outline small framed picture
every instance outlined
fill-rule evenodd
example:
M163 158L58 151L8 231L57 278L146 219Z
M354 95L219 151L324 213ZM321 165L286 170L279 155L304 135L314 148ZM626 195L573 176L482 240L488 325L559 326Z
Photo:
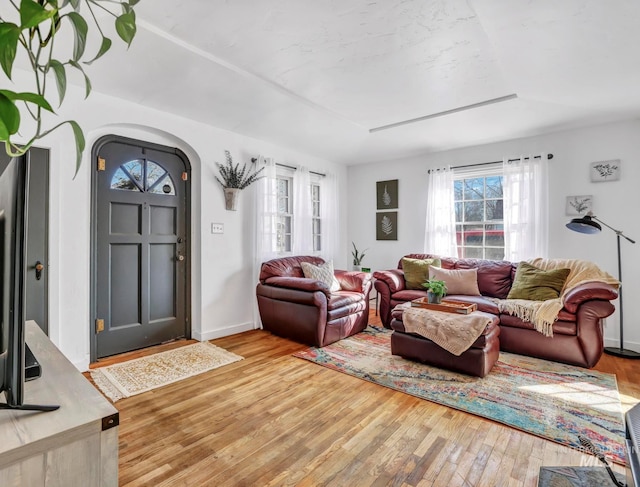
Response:
M619 160L612 160L595 162L591 163L590 175L591 177L591 182L603 182L616 181L620 179L621 161Z
M588 212L593 210L593 195L577 195L575 196L566 196L566 207L565 211L566 215L571 216L575 216L584 215Z
M398 180L377 181L376 185L376 196L377 210L398 209Z
M378 212L376 215L376 240L398 240L397 223L397 218L398 212Z

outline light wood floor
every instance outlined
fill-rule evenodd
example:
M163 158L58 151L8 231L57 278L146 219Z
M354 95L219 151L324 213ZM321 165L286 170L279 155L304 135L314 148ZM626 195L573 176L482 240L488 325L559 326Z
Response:
M259 330L211 341L218 345L243 356L244 360L169 386L116 402L120 415L120 486L325 486L536 486L540 465L597 465L597 461L579 452L493 422L422 400L295 358L291 354L307 347ZM595 369L617 374L619 387L627 406L640 401L640 385L631 381L638 377L640 362L604 356ZM183 341L100 361L100 366L189 343ZM380 323L372 314L370 324Z

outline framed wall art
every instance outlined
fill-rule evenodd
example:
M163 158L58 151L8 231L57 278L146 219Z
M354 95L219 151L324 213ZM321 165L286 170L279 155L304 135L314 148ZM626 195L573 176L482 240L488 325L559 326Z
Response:
M398 209L398 179L394 180L380 181L376 182L376 192L377 210Z
M595 162L591 163L590 170L591 182L603 182L616 181L620 179L621 161L619 160L612 160Z
M593 211L593 195L579 195L575 196L566 196L566 207L565 211L566 215L571 216L585 215L588 211Z
M376 215L376 240L398 240L397 221L398 212L378 212Z

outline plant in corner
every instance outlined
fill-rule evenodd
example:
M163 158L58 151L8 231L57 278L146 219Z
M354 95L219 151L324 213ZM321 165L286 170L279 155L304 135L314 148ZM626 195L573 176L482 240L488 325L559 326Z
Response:
M445 294L446 296L447 288L445 281L434 279L430 279L421 285L427 289L428 302L434 304L439 304L442 300L442 298Z
M352 249L353 262L354 270L361 270L361 267L362 261L365 255L366 249L364 251L360 252L356 247L354 242L352 242L353 250Z
M112 42L104 33L95 11L100 9L115 18L115 32L129 47L136 33L136 20L134 7L140 0L20 0L3 2L14 9L3 7L0 13L0 65L8 80L12 80L13 66L18 53L24 53L31 73L34 77L33 92L18 92L0 88L0 142L4 142L7 154L11 157L24 155L35 142L65 124L72 128L76 147L76 174L79 168L85 144L84 134L77 121L69 120L58 123L50 128L44 128L44 111L55 114L47 95L48 75L52 74L57 86L59 106L64 102L67 84L67 68L77 69L85 79L85 99L91 92L91 83L81 64L89 65L101 57L110 49ZM82 6L86 9L97 29L101 40L98 52L89 60L83 60L90 26L80 12ZM71 26L74 35L73 52L67 54L53 50L59 33L66 26ZM26 113L33 119L34 128L29 133L21 116ZM17 133L26 140L18 143L14 140Z
M224 165L220 163L216 162L221 177L216 176L216 179L222 187L224 191L226 209L236 211L237 197L238 192L263 177L259 174L264 170L264 166L255 172L251 169L247 170L247 165L245 164L240 168L239 163L234 165L230 152L225 150L226 163Z

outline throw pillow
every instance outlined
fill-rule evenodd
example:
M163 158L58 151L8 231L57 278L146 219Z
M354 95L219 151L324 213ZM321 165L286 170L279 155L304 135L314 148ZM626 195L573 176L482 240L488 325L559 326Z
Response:
M429 274L429 279L435 279L445 281L447 288L447 294L454 294L474 296L481 295L478 286L477 268L467 269L444 269L436 267L431 267Z
M570 269L565 268L561 269L547 270L543 270L525 262L519 262L512 287L506 299L522 299L540 301L558 298L570 273Z
M439 267L441 264L441 260L437 258L425 259L416 259L404 257L401 261L404 273L405 285L406 289L414 289L425 290L425 288L421 285L429 279L429 266L433 265Z
M320 265L316 265L306 262L302 262L301 265L304 277L314 279L325 283L329 288L331 292L340 291L341 287L334 274L333 261L328 261Z

